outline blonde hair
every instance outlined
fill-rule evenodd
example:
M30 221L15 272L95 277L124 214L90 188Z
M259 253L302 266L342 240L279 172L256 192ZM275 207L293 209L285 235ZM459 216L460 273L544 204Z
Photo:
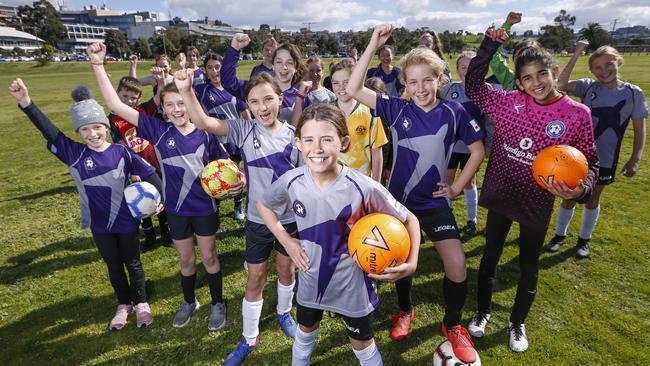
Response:
M615 48L607 45L606 46L602 46L592 53L592 54L589 58L589 69L591 70L593 62L598 57L606 55L610 55L614 57L617 63L618 67L622 66L624 63L624 59Z
M400 59L400 82L406 86L406 69L411 66L418 65L425 65L430 67L433 74L436 77L443 75L445 67L445 62L430 49L422 47L419 47L412 50Z
M460 60L464 59L462 58L467 58L471 60L472 58L476 57L476 52L472 51L464 51L459 54L457 59L456 62L456 66L458 70Z

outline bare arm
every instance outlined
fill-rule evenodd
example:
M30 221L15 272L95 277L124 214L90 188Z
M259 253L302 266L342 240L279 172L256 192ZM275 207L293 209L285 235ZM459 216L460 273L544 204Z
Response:
M191 120L197 128L205 130L218 136L225 136L228 134L229 128L228 124L222 120L208 116L197 99L192 87L193 70L190 69L178 70L174 75L174 81L182 97Z
M290 122L292 126L297 126L299 120L302 114L304 98L309 91L312 85L312 81L302 81L300 83L298 95L296 96L292 113Z
M369 277L379 280L395 281L405 277L414 273L417 268L419 254L420 238L421 233L418 219L409 211L407 211L407 218L404 224L409 234L411 244L409 256L406 262L395 267L387 267L382 274L369 274Z
M458 195L470 181L478 169L485 155L485 149L482 141L478 140L468 146L470 152L470 156L465 166L458 177L454 181L450 186L444 182L439 182L438 185L440 189L432 194L432 196L437 198L441 197L452 198Z
M356 100L364 104L372 109L376 109L376 103L377 93L364 86L364 81L367 70L374 55L377 49L383 45L390 36L394 28L391 24L383 24L375 27L370 41L353 70L346 88L347 92L351 94Z
M274 212L263 204L260 200L256 202L256 207L265 224L283 246L293 261L300 270L305 271L309 270L309 260L298 239L291 237L289 233L284 228Z
M627 177L631 177L635 175L639 167L639 163L643 153L646 136L645 123L646 122L645 118L632 118L634 134L633 147L632 154L630 158L623 168L622 173Z
M372 164L371 169L371 176L374 181L380 182L383 164L383 152L381 147L371 149L371 160Z
M570 81L570 76L575 66L578 59L583 51L587 48L588 44L589 44L587 40L579 40L576 44L574 53L569 61L561 73L558 79L558 88L563 91L570 93L575 92L575 81Z
M120 116L135 126L138 126L139 113L133 108L121 102L117 94L110 81L103 65L103 62L106 51L106 46L102 43L98 42L88 46L87 51L99 87L103 97L108 107L116 114Z
M137 68L138 58L136 55L132 55L130 56L129 57L130 64L129 75L130 77L137 78Z

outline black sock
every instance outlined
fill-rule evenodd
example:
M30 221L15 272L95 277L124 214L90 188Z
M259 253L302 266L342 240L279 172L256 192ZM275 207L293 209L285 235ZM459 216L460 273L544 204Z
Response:
M411 296L412 282L413 276L408 276L395 282L396 292L397 290L398 303L400 310L405 312L410 313L412 309L412 301Z
M185 276L181 274L181 284L183 292L185 302L191 304L195 302L195 291L196 273L189 276Z
M467 282L466 278L463 282L457 283L452 281L445 276L443 282L443 295L446 309L443 321L444 325L447 329L451 329L452 327L460 324L461 317L461 313L467 293Z
M212 300L212 305L223 302L223 292L222 290L223 286L222 279L222 275L221 271L212 274L206 272L206 277L209 287Z

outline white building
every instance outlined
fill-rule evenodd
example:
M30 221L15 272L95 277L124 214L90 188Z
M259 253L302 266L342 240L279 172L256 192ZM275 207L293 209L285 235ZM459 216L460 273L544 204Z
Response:
M31 52L41 48L45 42L45 41L31 34L8 27L0 26L0 47L4 50L13 50L16 46L24 50L24 51Z
M71 51L84 51L88 45L99 41L104 42L107 30L118 30L118 27L109 27L85 24L64 24L67 34L65 38L59 43L59 47Z

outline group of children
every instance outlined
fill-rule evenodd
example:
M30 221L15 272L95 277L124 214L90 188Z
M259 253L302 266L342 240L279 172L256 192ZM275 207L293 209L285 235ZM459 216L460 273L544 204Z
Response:
M510 13L503 28L488 30L477 52L462 52L456 63L460 82L450 83L449 68L432 33L421 36L421 46L402 56L399 68L392 66L392 49L385 45L394 28L389 24L378 25L359 60L340 60L330 67L331 92L320 85L324 64L316 57L303 64L298 47L270 39L264 45L265 61L253 70L248 81L236 79L239 51L251 42L247 35L237 33L225 55L207 54L201 70L196 48L177 58L181 70L171 74L169 58L158 58L151 77L135 80L135 66L114 91L103 65L106 47L98 42L87 50L101 93L111 112L110 121L90 95L78 96L72 109L73 127L85 144L70 141L37 109L20 78L11 83L10 92L46 139L50 150L67 165L80 193L83 226L90 228L120 304L109 329L122 329L131 310L136 313L138 327L154 321L145 295L144 274L138 251L137 221L130 216L121 193L128 182L144 178L163 192L165 217L159 217L178 254L184 299L172 322L175 327L185 326L200 305L195 296L196 268L194 243L198 245L211 295L210 330L222 328L226 321L221 268L214 244L219 223L217 203L202 191L197 177L209 161L239 154L246 172L230 193L235 197L247 186L245 222L247 282L242 301L242 339L224 361L226 365L240 365L259 343L259 327L270 254L276 249L278 323L286 336L293 338L292 365L309 365L324 310L338 315L345 324L352 348L361 365L382 365L382 357L374 341L373 314L379 303L375 281L395 281L399 310L392 318L391 339L406 339L415 314L411 297L413 276L417 268L421 229L433 243L444 265L442 334L449 339L456 357L469 364L478 357L470 337L483 337L491 314L491 300L499 259L513 220L520 224L519 250L520 276L509 325L509 344L512 351L523 352L529 347L524 324L537 292L538 264L556 196L564 200L557 218L557 233L546 250L559 251L576 203L586 203L577 255L589 256L589 240L598 215L598 204L604 185L613 182L622 136L630 117L635 131L633 156L624 167L625 176L634 176L642 152L647 108L640 88L620 80L617 71L623 60L611 46L598 49L588 60L595 79L568 80L584 42L579 43L574 56L556 83L558 70L549 53L531 41L516 50L514 73L503 64L498 53L510 26L521 21L521 14ZM403 222L409 233L412 247L407 261L376 276L364 273L347 253L347 237L356 220L375 211L390 214ZM468 290L466 263L460 232L449 203L463 191L468 208L466 234L475 235L477 204L487 208L486 242L480 264L477 291L478 307L466 330L460 321ZM556 182L542 190L531 177L531 164L536 154L547 146L567 144L582 150L589 163L589 176L574 189ZM146 105L137 106L142 84L156 85L156 97ZM480 197L473 177L488 153L489 157ZM484 81L490 64L504 90ZM122 144L109 144L106 138L111 127ZM382 63L375 69L367 70L377 51ZM385 166L382 148L390 142L389 165ZM579 95L587 106L574 101L559 90ZM383 79L383 86L373 87L365 79ZM296 321L291 312L295 292Z

